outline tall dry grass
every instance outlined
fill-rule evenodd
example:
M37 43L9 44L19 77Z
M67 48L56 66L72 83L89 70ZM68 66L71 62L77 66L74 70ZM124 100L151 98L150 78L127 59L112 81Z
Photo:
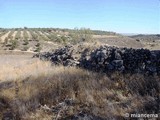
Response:
M54 66L47 62L37 60L29 63L17 63L16 67L12 65L2 66L1 65L0 78L0 118L2 118L6 112L11 112L16 119L37 120L45 119L50 120L54 118L54 114L42 110L39 106L47 105L48 107L52 107L68 98L70 98L76 101L76 105L70 109L68 117L73 115L81 111L86 111L86 112L105 119L123 119L125 113L158 113L159 97L159 93L160 80L159 76L144 77L144 75L136 74L132 75L130 74L126 74L114 73L109 76L103 73L96 73L88 71L83 69L72 67Z

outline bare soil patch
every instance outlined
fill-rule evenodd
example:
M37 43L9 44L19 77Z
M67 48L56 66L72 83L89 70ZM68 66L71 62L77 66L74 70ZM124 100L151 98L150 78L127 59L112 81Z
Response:
M9 36L7 35L12 31L9 31L9 32L2 36L1 39L2 41L0 42L4 42L5 38Z
M32 38L32 37L29 31L27 31L28 36L29 38L27 39L31 40Z
M14 31L13 35L12 36L14 40L17 33L17 31Z
M113 36L101 35L103 36L99 35L97 35L93 37L94 39L102 43L107 44L111 46L123 47L134 48L143 48L143 46L141 42L135 40L135 39L123 36Z

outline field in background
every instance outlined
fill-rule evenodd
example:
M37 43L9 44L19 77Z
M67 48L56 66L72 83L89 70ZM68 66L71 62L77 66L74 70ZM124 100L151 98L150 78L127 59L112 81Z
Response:
M150 35L143 35L139 34L141 35L135 35L130 37L137 40L135 41L139 41L143 44L144 48L152 50L160 50L160 34Z
M48 28L16 28L14 29L0 29L0 50L9 50L22 51L35 52L39 52L50 51L61 46L68 45L79 44L83 42L105 44L109 46L113 46L135 48L147 48L152 50L156 50L160 49L160 39L158 36L156 40L154 38L154 34L149 40L145 38L144 39L140 39L135 36L133 37L128 36L130 37L125 36L112 32L94 30L86 29L85 28L79 29L68 29Z

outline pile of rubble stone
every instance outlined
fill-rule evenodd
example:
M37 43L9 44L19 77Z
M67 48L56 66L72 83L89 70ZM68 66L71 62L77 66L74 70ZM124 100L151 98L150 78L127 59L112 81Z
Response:
M86 69L97 71L107 72L112 71L131 72L140 73L159 74L160 72L160 51L152 51L145 49L143 49L121 48L108 46L102 46L98 48L92 49L84 47L80 45L81 46L76 47L72 46L66 46L62 48L58 49L53 52L40 53L35 55L34 57L38 57L43 60L49 60L55 64L61 64L65 66L77 66L82 67Z

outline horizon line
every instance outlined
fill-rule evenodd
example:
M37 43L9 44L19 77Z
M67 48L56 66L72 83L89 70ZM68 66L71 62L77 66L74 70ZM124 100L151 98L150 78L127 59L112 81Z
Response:
M94 31L95 30L100 31L111 32L124 35L141 35L139 34L146 35L153 35L160 34L160 33L141 33L127 32L118 32L109 30L99 29L94 29L87 27L79 27L69 28L63 27L65 28L61 27L30 27L25 26L21 27L0 27L0 29L24 29L26 27L28 29L36 29L40 28L41 30L41 28L50 29L67 29L74 30L75 28L79 29L86 28L84 29L89 29Z

